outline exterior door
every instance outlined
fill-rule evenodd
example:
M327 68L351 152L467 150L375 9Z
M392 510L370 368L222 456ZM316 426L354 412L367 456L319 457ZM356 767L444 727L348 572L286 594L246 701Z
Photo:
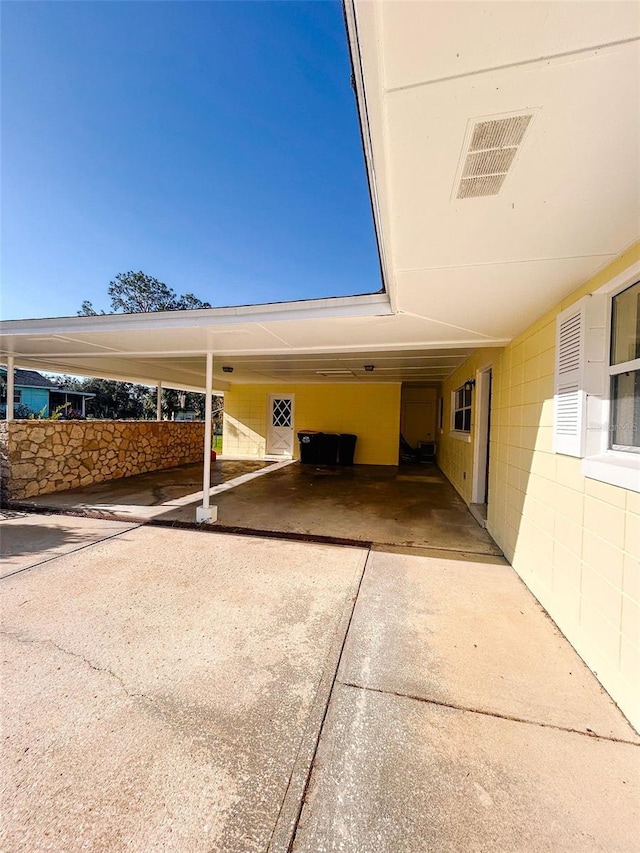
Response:
M268 399L268 420L266 450L267 454L288 457L292 457L294 448L294 395L270 395Z
M428 400L424 401L406 401L403 406L402 419L402 435L412 448L417 448L419 441L431 442L435 441L435 401Z
M490 414L491 410L492 372L491 366L488 366L476 373L476 384L473 392L474 418L476 424L474 454L475 460L472 485L472 504L488 504L490 453L490 433L491 429Z

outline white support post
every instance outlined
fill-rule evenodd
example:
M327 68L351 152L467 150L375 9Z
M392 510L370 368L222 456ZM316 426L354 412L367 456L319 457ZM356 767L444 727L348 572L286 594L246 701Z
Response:
M7 356L7 392L6 415L6 420L11 422L14 418L14 368L14 356Z
M83 418L87 417L86 416L86 397L82 395L81 400L81 413Z
M196 509L196 522L201 523L212 523L217 521L217 507L210 507L210 484L212 437L212 410L213 362L213 353L206 353L206 360L205 419L205 424L203 470L203 501L202 506Z
M162 418L162 409L161 405L162 401L162 383L158 381L157 390L157 397L156 416L156 420L161 422Z

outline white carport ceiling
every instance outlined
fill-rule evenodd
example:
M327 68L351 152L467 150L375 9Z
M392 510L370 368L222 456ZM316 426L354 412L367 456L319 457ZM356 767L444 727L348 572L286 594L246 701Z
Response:
M230 382L389 381L437 382L450 374L479 343L479 336L444 324L404 315L391 315L387 296L379 295L300 303L245 309L219 309L161 314L79 317L7 322L3 324L2 354L13 354L20 366L63 372L151 382L162 380L166 385L190 389L202 389L205 351L214 352L214 373L216 389L225 390ZM321 377L320 371L342 368L352 375ZM223 364L234 367L233 375L222 373ZM373 373L364 372L364 364L375 364ZM489 346L501 343L484 339ZM425 337L432 342L425 347Z
M373 205L388 293L282 304L151 314L8 321L1 324L0 355L14 355L18 366L167 384L174 387L201 389L204 381L204 352L214 352L215 386L224 391L229 382L438 381L446 376L477 346L501 346L636 240L640 229L639 54L640 21L637 2L377 2L346 0L345 7ZM456 184L471 123L519 114L534 115L498 195L457 200ZM377 365L372 375L362 372L365 362ZM223 363L234 366L233 374L221 373ZM343 367L351 373L320 375Z

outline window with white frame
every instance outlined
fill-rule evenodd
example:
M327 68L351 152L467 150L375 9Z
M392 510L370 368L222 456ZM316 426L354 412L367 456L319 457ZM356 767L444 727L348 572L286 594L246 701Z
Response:
M583 476L640 492L640 262L594 293L578 301L557 316L557 325L554 412L554 451L558 453L581 458Z
M457 432L470 433L471 429L472 388L466 384L453 391L452 400L452 429Z
M615 450L640 453L640 281L613 296L611 308L611 328L609 366L608 370L610 378L610 447Z
M13 396L14 398L14 404L21 404L22 400L22 390L20 389L16 389Z

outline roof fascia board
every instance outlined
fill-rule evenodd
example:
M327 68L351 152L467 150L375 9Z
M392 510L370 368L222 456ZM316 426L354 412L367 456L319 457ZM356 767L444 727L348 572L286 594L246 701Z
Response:
M372 212L384 290L388 296L389 302L394 312L397 310L395 294L395 290L392 285L385 247L373 155L373 148L367 102L361 53L358 34L357 15L354 0L343 0L344 17L351 62L356 102Z
M92 397L97 396L93 393L87 392L65 388L50 388L46 389L54 393L71 395L78 396Z
M59 390L55 387L50 385L49 386L37 385L26 385L19 382L14 382L14 388L24 390L30 389L39 390L54 391Z
M234 325L246 323L263 323L299 320L392 315L388 294L379 293L360 296L233 307L163 312L66 317L0 321L0 334L26 335L35 333L52 335L56 334L155 329L162 328L190 328Z
M91 369L87 370L83 368L80 375L91 378L119 381L154 387L160 382L163 388L181 391L191 391L197 393L204 393L204 384L200 386L192 383L178 383L174 381L166 381L161 377L155 379L128 374L108 370L104 372ZM27 364L35 369L43 370L56 373L68 373L68 365L62 370L60 365L54 365L49 362L30 358L21 358L21 364ZM214 379L214 385L213 394L221 395L231 387L231 383L223 380ZM71 394L79 394L84 392L67 391ZM59 389L64 393L66 389Z

